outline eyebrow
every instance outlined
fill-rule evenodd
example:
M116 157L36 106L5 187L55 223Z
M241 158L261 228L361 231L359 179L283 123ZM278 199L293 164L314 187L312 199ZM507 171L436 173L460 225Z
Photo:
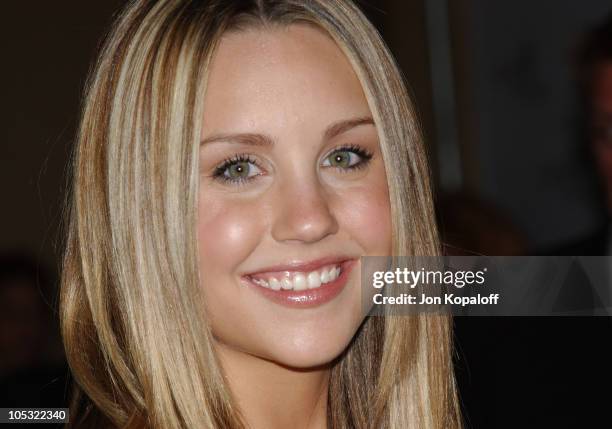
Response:
M201 140L201 145L213 142L224 142L262 146L270 146L274 144L273 139L268 135L253 133L218 133ZM363 125L374 125L373 117L367 116L343 120L334 123L328 126L323 134L323 139L327 141L346 132L351 129Z

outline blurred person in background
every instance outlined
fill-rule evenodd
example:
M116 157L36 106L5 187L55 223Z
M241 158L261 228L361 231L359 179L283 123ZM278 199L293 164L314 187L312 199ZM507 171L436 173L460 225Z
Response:
M45 337L44 331L47 324L45 320L45 309L38 292L36 266L29 261L18 257L4 257L0 271L0 376L5 376L24 368L29 368L38 365L41 358L41 351Z
M612 380L612 328L609 317L515 317L455 318L457 342L457 374L468 427L485 428L545 427L550 428L595 428L611 426L608 393ZM601 24L586 35L578 56L578 69L586 118L589 157L600 181L605 223L590 234L570 243L536 252L540 255L581 256L612 255L610 219L612 215L612 15L608 15ZM444 240L447 245L491 255L504 255L515 246L500 246L508 241L491 232L495 223L485 208L466 197L452 196L442 198L438 207ZM555 299L564 310L574 310L583 316L602 313L593 311L609 305L610 295L594 289L579 267L569 271ZM589 258L598 262L604 258Z
M39 269L35 260L29 256L16 253L8 253L0 256L0 407L19 407L62 406L66 371L51 304L47 302L49 282L44 270Z
M603 22L586 36L578 58L578 73L586 116L589 145L589 154L591 158L601 185L603 207L606 212L604 225L599 228L589 235L566 245L561 248L559 254L574 255L612 255L612 230L611 226L612 210L612 14L609 14Z
M564 256L612 256L612 67L612 13L609 13L600 24L586 34L578 50L576 70L584 117L587 144L585 148L600 187L602 217L604 221L588 234L549 250L543 253ZM589 277L600 279L596 282L580 272L578 277L568 282L559 294L560 302L571 303L574 308L602 310L606 308L609 315L612 301L612 265L609 258L590 258L591 263L595 265ZM592 290L595 283L599 284L599 290Z
M508 215L494 204L472 193L464 191L443 194L438 198L437 207L438 222L443 241L445 254L455 256L485 255L490 256L513 256L526 254L528 247L528 241L524 233Z

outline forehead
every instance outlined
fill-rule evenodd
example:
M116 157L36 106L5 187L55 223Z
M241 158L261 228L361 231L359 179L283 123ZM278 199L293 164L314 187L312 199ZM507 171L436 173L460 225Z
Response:
M223 36L211 62L205 99L205 109L204 126L213 128L236 127L251 128L256 123L265 125L272 119L277 126L286 125L294 121L308 121L324 117L329 121L343 116L369 115L369 109L360 83L350 63L341 50L329 36L321 30L305 24L294 24L289 26L266 28L256 28L238 32L232 32Z

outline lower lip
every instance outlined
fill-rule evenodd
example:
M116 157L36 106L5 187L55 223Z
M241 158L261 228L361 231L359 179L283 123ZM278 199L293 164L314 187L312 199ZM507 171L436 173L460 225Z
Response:
M275 303L288 307L295 308L310 308L319 306L334 299L344 288L348 280L349 275L357 260L349 260L339 264L341 271L340 276L333 281L322 285L317 288L297 291L293 290L274 290L260 286L244 276L242 280L244 283Z

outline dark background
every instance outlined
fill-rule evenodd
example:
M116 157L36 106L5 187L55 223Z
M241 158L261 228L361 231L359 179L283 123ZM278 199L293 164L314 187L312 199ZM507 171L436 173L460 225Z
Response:
M585 33L612 11L609 1L531 1L444 0L368 1L358 2L383 35L397 59L416 102L431 159L441 226L446 240L462 250L490 255L552 253L566 243L594 231L606 220L594 171L587 153L587 140L575 73L576 51ZM100 40L123 1L36 1L32 2L4 1L1 31L2 137L0 148L0 183L2 199L0 230L0 364L0 407L65 406L68 378L57 329L56 307L59 264L62 244L61 223L66 195L68 165L79 115L80 98L86 76ZM523 427L612 427L606 399L611 396L612 338L608 318L517 318L457 319L457 370L467 427L482 428ZM32 344L24 346L22 366L4 358L21 338L30 338ZM34 286L37 292L34 299L14 294L8 283Z

